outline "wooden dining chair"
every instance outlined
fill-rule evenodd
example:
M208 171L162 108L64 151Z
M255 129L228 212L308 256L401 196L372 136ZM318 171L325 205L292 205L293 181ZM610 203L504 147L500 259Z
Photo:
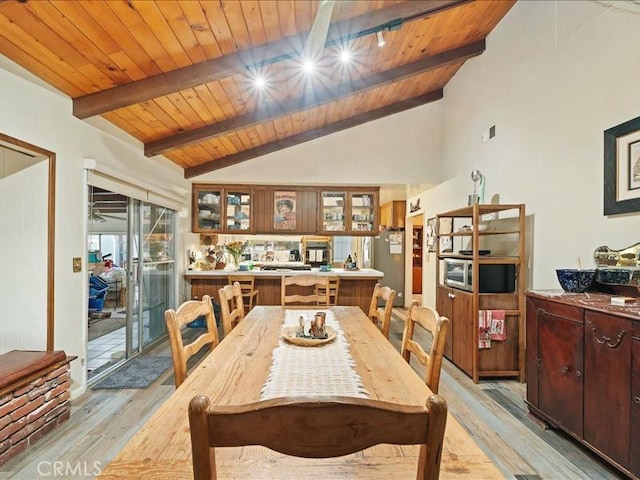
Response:
M220 307L224 334L225 338L231 331L245 316L244 305L240 283L236 282L233 284L226 285L219 290Z
M174 378L176 389L187 379L187 360L199 351L204 346L208 344L211 351L219 344L218 333L211 299L208 295L204 295L201 300L190 300L183 303L177 310L171 309L166 310L164 314L171 345L174 373ZM205 316L207 331L190 344L185 345L181 333L182 327L201 316Z
M401 354L409 364L412 351L425 367L425 380L427 385L433 393L438 393L441 369L447 334L450 322L448 318L439 315L437 311L429 307L424 307L418 306L418 302L413 302L405 325L401 349ZM432 334L432 341L429 353L426 353L420 344L413 339L416 323Z
M338 305L338 296L340 281L340 277L336 275L334 276L328 276L329 290L329 305L336 306ZM316 286L315 291L316 295L323 297L325 295L323 286ZM319 305L323 305L320 302Z
M259 297L259 290L254 288L255 282L255 275L235 274L230 274L228 277L229 285L238 282L240 285L244 302L245 311L248 312L258 303Z
M281 283L281 303L282 307L293 304L302 304L325 305L329 305L329 287L328 276L304 274L303 275L283 276ZM322 294L316 293L316 288L322 289ZM310 293L304 294L302 293L305 289Z
M260 445L287 455L308 458L331 458L358 452L378 444L421 445L417 469L417 478L424 480L438 480L447 414L447 403L441 395L431 395L427 398L425 407L403 405L375 400L346 397L290 397L273 399L246 405L210 407L209 397L201 395L193 398L189 405L189 418L194 476L195 480L211 480L216 478L215 449L221 447L234 447L250 445Z
M370 305L368 316L380 329L385 337L389 338L390 325L394 299L396 295L396 291L390 288L377 283L374 288ZM379 299L385 302L383 309L381 311L378 307Z

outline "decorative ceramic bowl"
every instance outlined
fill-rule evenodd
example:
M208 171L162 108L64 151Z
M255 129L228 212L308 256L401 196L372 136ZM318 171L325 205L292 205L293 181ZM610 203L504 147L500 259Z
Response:
M615 269L597 268L596 279L599 283L609 284L613 284L626 285L630 284L633 276L633 270L627 269Z
M575 293L582 293L589 289L592 284L595 277L595 270L563 269L557 269L556 271L559 282L564 291Z

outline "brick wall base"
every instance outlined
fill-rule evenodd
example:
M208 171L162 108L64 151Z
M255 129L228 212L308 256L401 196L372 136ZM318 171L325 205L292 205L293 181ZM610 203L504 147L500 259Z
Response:
M0 466L52 430L58 425L70 417L70 380L69 363L52 369L46 370L38 377L27 384L0 396Z

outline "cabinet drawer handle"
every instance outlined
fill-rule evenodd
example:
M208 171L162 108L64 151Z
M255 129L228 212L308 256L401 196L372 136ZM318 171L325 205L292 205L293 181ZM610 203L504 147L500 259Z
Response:
M634 402L637 404L640 404L640 398L639 396L635 396L634 398Z
M448 298L453 299L455 298L455 294L449 293L448 294Z
M615 339L604 335L599 336L595 326L590 320L587 320L587 325L591 327L592 335L595 340L598 344L606 346L613 349L617 348L621 344L623 339L627 332L627 330L621 330Z
M581 377L582 374L580 370L577 370L576 372L576 376L579 377Z
M562 374L567 374L569 371L569 367L567 366L561 366L563 367L559 367L561 368L559 369Z

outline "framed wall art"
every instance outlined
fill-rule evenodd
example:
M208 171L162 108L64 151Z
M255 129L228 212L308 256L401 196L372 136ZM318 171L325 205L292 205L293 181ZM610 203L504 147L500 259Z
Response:
M426 244L428 248L428 252L436 252L436 238L437 234L436 227L436 217L428 218L425 232Z
M274 230L296 230L296 191L276 191L274 194Z
M453 252L453 244L451 234L453 230L453 219L450 217L440 217L437 227L437 234L439 235L440 245L440 252L444 253Z
M640 212L640 117L638 117L604 131L604 215L611 215L635 212Z

